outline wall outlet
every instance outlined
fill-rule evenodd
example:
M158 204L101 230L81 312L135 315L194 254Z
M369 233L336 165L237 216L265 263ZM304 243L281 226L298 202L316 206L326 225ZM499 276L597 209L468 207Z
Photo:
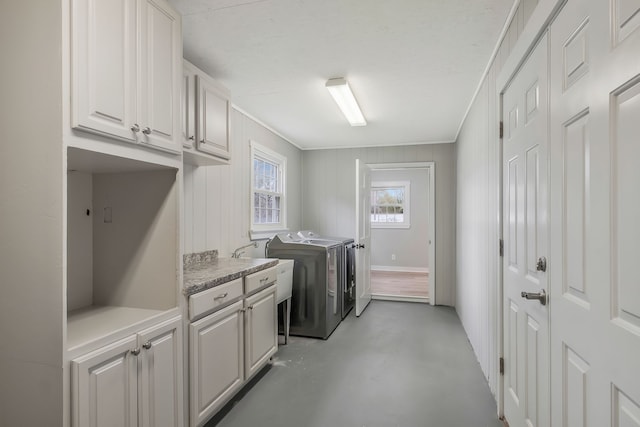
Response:
M396 260L396 254L392 254L391 256L391 260L394 261Z

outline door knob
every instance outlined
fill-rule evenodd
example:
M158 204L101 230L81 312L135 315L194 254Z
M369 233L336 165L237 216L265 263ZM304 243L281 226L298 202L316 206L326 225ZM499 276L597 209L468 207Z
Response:
M538 300L542 305L546 305L547 299L546 293L544 289L542 289L539 293L521 292L521 297L522 297L528 300Z
M536 268L537 271L546 272L547 268L547 261L545 257L544 256L537 259Z

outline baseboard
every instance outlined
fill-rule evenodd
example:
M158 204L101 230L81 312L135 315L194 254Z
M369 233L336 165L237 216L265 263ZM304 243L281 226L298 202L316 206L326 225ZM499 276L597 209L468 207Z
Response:
M414 267L392 266L388 266L372 265L370 268L371 271L377 271L400 272L406 272L425 273L429 274L429 269L421 267Z
M405 296L401 296L382 294L372 294L372 300L377 300L389 301L404 302L429 303L429 297Z

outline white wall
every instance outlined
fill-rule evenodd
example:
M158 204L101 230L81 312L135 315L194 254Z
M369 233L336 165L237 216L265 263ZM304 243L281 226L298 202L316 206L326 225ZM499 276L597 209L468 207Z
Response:
M488 95L486 81L464 124L457 143L458 183L456 220L457 224L457 275L456 309L484 372L488 376L489 344L487 340L488 318L487 312L489 289L487 268L489 263L488 248L489 243L488 228L488 201L489 197L488 164L489 141L488 134Z
M498 342L501 331L497 330L501 307L498 300L501 274L499 252L500 224L501 146L498 132L500 119L498 114L499 100L496 89L496 77L509 58L512 51L537 5L539 0L521 0L518 5L478 93L464 122L456 142L457 182L457 240L456 309L492 391L496 395L498 388Z
M80 171L68 171L67 176L67 265L67 312L93 305L93 217L95 213L93 203L93 174Z
M220 257L229 257L235 248L249 243L250 213L250 139L286 157L287 161L286 191L287 219L288 227L292 230L302 229L301 215L302 167L302 151L234 108L231 118L231 164L222 166L194 167L186 164L184 168L184 252L189 253L217 249ZM264 256L264 242L260 242L259 248L247 250L246 255Z
M436 304L455 305L455 197L456 187L455 144L426 144L388 147L321 150L304 152L303 227L323 234L355 237L355 159L360 159L366 163L389 163L435 161L435 205L436 249L435 260L437 276Z
M371 266L402 270L404 267L408 271L426 271L428 267L428 222L429 174L427 169L413 169L411 170L372 170L371 177L372 182L406 181L410 183L409 205L410 215L410 228L371 228ZM395 255L395 260L392 260L392 255Z
M63 198L64 178L62 131L62 17L60 1L35 0L3 2L0 17L0 55L4 58L1 72L0 133L0 323L0 426L29 426L60 425L63 415L63 324L65 297L63 292L64 262L64 238Z

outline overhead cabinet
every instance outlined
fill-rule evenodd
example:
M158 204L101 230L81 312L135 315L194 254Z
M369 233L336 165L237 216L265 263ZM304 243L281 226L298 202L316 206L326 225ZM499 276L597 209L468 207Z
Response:
M175 153L180 153L180 82L182 74L181 65L181 17L163 0L72 0L72 30L71 45L72 67L71 79L72 97L72 127L78 129Z
M229 91L205 73L187 61L184 62L182 89L183 114L182 129L185 162L200 165L228 164L231 157L230 148L230 123L231 107Z

